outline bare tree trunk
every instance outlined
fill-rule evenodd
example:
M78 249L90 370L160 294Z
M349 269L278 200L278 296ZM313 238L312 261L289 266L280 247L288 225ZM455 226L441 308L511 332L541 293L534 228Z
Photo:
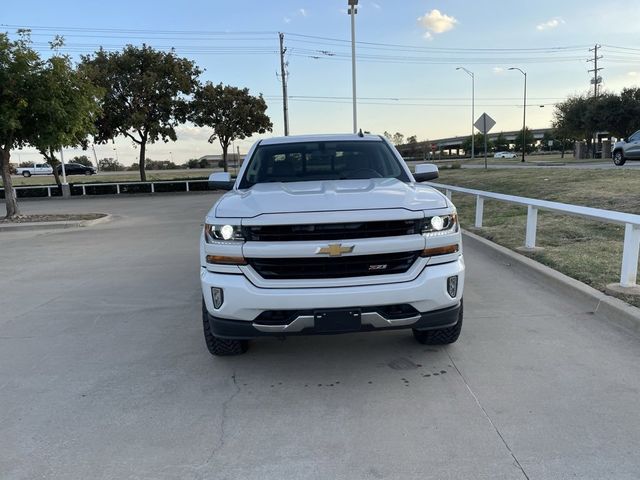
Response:
M140 144L139 168L141 182L145 182L146 180L145 162L146 152L146 140L143 140Z
M59 174L57 168L57 160L54 155L53 149L51 147L49 156L45 155L44 153L45 158L51 166L53 170L54 179L58 187L61 188L61 182Z
M4 187L6 210L6 218L12 218L20 214L18 206L16 195L12 185L12 181L10 171L10 150L4 148L0 153L0 171Z
M229 145L228 143L224 143L222 144L223 154L223 164L224 172L228 172L227 155L227 153Z

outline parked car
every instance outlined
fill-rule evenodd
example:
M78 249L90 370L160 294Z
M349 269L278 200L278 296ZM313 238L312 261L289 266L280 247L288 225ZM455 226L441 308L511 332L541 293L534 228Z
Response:
M621 167L628 160L635 160L640 159L640 130L638 130L629 137L626 141L622 140L615 143L612 148L612 156L614 164Z
M91 175L96 174L96 168L87 166L77 163L65 163L65 171L66 175ZM56 168L59 175L63 174L62 173L62 166L58 165Z
M53 174L53 169L47 162L42 164L35 164L29 167L20 167L16 169L16 174L21 175L25 177L29 177L33 175L49 175Z
M495 152L494 157L495 158L509 158L507 159L517 158L517 154L513 152L503 151L498 151L500 152Z
M205 342L212 355L234 355L244 353L253 337L317 334L331 334L392 329L412 329L415 339L424 345L455 343L462 329L464 272L461 234L455 207L446 196L421 182L439 177L436 165L418 164L413 175L394 146L381 136L366 134L285 136L257 141L251 149L234 183L228 173L213 173L209 187L228 190L207 213L200 241L202 312Z

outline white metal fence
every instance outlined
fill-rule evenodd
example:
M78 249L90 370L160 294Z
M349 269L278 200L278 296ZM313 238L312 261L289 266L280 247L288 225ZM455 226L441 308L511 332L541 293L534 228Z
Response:
M156 186L161 185L177 184L178 185L184 184L184 191L187 192L191 191L190 186L194 184L208 184L208 180L204 179L194 179L192 180L173 180L163 181L131 182L87 183L78 183L72 184L74 191L81 190L81 193L73 194L85 196L90 194L91 188L115 187L114 192L102 193L95 193L92 195L116 194L120 194L124 192L131 193L156 193ZM52 192L56 191L60 188L56 185L35 185L31 186L19 186L13 187L14 191L25 190L41 190L46 189L47 193L46 197L53 197ZM149 192L126 192L132 187L145 186L149 185ZM0 192L4 192L4 188L0 188ZM180 190L173 190L179 192Z
M537 219L538 210L544 210L610 223L624 225L625 229L621 270L620 277L620 285L624 287L635 287L636 283L640 245L640 215L561 203L478 190L430 182L425 182L431 186L444 191L447 197L451 199L451 193L455 192L475 196L476 200L475 219L475 228L481 228L483 223L484 200L489 199L527 207L527 217L524 247L533 249L536 245Z

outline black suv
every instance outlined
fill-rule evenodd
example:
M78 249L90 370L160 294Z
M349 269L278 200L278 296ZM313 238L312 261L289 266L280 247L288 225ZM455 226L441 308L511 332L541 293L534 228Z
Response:
M93 167L89 167L81 164L75 163L65 163L65 171L66 175L91 175L96 174L96 169ZM62 173L62 166L58 165L56 168L59 175L63 174Z

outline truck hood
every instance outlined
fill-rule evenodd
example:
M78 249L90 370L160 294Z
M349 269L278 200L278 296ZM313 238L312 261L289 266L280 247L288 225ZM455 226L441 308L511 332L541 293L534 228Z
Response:
M415 211L443 208L447 206L446 197L431 187L419 184L410 184L394 179L367 179L363 180L308 181L304 182L257 184L246 190L233 190L223 196L214 207L215 218L252 218L264 214L384 209L399 208Z

